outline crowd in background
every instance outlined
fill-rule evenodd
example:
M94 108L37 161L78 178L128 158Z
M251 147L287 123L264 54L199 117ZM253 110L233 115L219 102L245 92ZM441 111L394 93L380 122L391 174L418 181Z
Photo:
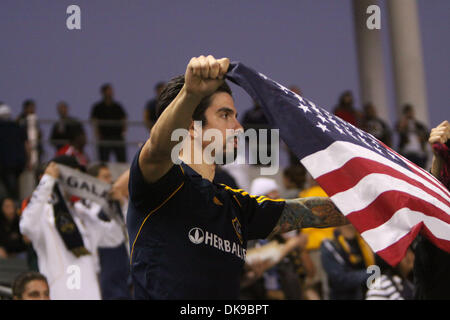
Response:
M24 101L22 111L16 120L11 118L11 110L4 102L0 104L0 259L21 259L26 262L30 271L18 277L12 286L16 298L35 297L64 299L64 289L59 288L48 291L58 282L58 275L52 274L50 259L62 259L63 266L86 257L69 246L79 240L61 238L58 245L48 239L49 235L56 236L66 227L72 226L81 236L83 247L87 248L92 259L86 260L83 268L89 269L98 284L97 288L90 287L91 291L99 291L93 298L114 299L131 299L130 281L128 271L128 244L124 237L116 241L98 236L99 229L115 225L95 204L74 200L74 218L66 216L61 226L51 230L40 230L45 234L37 234L38 222L26 228L21 215L42 214L48 210L48 219L63 219L53 213L59 210L54 206L31 208L30 204L39 200L39 192L49 196L53 190L45 192L45 183L36 189L33 198L20 199L19 177L26 170L34 170L36 186L44 175L51 176L46 180L54 182L59 174L42 161L43 140L48 140L54 148L54 158L69 166L74 158L80 170L108 183L113 184L107 163L114 156L118 162L127 162L125 134L127 129L127 110L115 99L112 84L105 84L100 89L102 99L93 105L90 116L97 141L98 159L90 159L85 151L86 139L86 129L81 121L71 116L68 102L61 101L57 105L58 120L54 123L49 136L44 138L36 116L36 102L30 99ZM393 269L375 255L351 225L337 228L317 229L305 229L280 236L270 241L266 240L257 241L248 245L249 250L277 244L284 250L283 255L276 263L264 261L246 265L242 277L241 299L404 299L411 299L413 291L412 268L415 254L410 250L400 264ZM421 167L427 166L429 129L414 116L414 107L410 105L403 106L401 117L393 128L378 117L376 107L369 102L360 109L355 107L352 92L346 91L339 98L334 110L334 114L369 133ZM290 165L283 169L283 186L278 185L274 179L260 177L251 181L250 193L275 198L287 198L322 196L327 195L309 175L293 154L290 154ZM256 103L244 115L242 122L243 128L267 128L269 124L260 106ZM157 120L156 100L164 85L162 81L155 86L155 97L148 102L144 109L144 123L149 130ZM382 273L381 287L369 289L368 282L370 275L366 269L373 264L379 265ZM218 168L214 181L224 183L234 188L240 188L235 179L226 170ZM122 215L126 214L126 191L121 190L114 198L121 203ZM77 258L56 258L60 254ZM300 90L295 87L289 88L300 94ZM399 143L394 146L394 135ZM58 252L52 255L49 251ZM90 222L92 227L86 227Z

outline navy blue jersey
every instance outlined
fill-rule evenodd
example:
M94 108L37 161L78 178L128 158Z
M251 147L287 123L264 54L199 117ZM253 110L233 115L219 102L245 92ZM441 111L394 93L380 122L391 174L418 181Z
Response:
M275 226L285 205L285 201L252 196L241 190L236 190L221 184L216 184L204 179L185 163L174 165L160 180L150 184L145 181L138 164L139 151L133 160L130 170L129 192L130 198L127 220L131 251L131 269L136 299L238 299L241 274L245 259L247 240L266 238Z

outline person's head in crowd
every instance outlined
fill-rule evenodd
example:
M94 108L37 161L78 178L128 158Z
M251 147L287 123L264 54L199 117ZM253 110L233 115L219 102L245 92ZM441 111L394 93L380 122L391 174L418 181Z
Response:
M413 106L411 104L407 104L403 106L402 110L402 114L405 118L410 119L414 119L415 115Z
M5 220L9 222L11 222L15 220L18 216L17 215L17 209L16 204L12 198L6 197L1 200L0 201L0 211L1 209L0 216L0 221Z
M67 103L63 101L61 101L57 103L57 111L60 118L66 118L68 116L69 108Z
M109 168L106 163L101 162L92 165L88 167L87 172L90 175L106 183L111 184L113 181L111 172Z
M154 88L156 95L156 97L159 97L161 94L166 85L166 82L161 81L157 83Z
M12 285L13 300L50 300L49 295L49 286L47 280L45 276L37 272L32 271L28 271L18 275L15 279Z
M364 114L364 118L367 119L375 119L377 116L377 112L375 107L373 103L369 102L370 103L366 103L363 108Z
M273 179L268 178L264 177L260 177L253 180L250 189L250 193L253 195L265 196L272 199L277 199L280 197L279 188L275 180Z
M86 144L87 140L85 132L82 126L77 125L77 126L72 127L70 131L69 132L70 136L69 141L70 145L74 146L77 150L82 151L83 151L84 148Z
M342 93L339 99L339 107L348 110L352 110L354 101L352 92L348 90Z
M29 116L27 115L33 114L35 113L36 105L33 99L28 99L24 101L22 107L23 107L22 111L24 115L25 116Z
M204 132L209 129L215 129L221 132L223 140L221 153L218 155L213 152L212 156L221 160L223 164L229 158L225 155L227 150L233 150L233 161L237 155L237 135L231 135L228 130L235 131L244 131L237 118L237 113L232 96L231 90L225 80L217 89L214 93L209 96L203 98L195 109L192 115L192 121L189 127L189 133L191 140L199 134L194 126L194 121L201 121L202 131ZM163 90L157 102L157 118L159 118L164 111L175 98L183 87L185 82L184 74L174 78L169 81ZM202 139L202 150L212 142Z
M348 225L341 226L337 228L338 232L347 240L351 240L355 239L358 233L354 226L351 224L346 224Z
M110 83L106 83L101 86L100 90L103 100L109 102L113 100L114 96L114 91L112 86Z
M306 180L306 169L301 165L291 165L283 170L283 183L285 188L288 189L301 189L304 187Z
M298 86L294 85L291 85L288 89L297 94L301 96L302 95L302 91L301 90Z
M9 120L11 117L11 108L9 106L2 102L0 102L0 120Z
M70 167L70 168L78 170L82 172L86 172L86 168L78 162L76 158L72 156L65 155L61 155L52 159L49 163L52 162Z

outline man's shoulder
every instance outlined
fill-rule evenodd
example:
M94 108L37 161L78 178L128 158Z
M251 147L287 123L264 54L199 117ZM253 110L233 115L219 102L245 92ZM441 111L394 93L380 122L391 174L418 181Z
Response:
M91 108L91 114L97 116L101 115L100 112L100 110L104 108L105 106L103 102L104 101L98 101L94 103Z

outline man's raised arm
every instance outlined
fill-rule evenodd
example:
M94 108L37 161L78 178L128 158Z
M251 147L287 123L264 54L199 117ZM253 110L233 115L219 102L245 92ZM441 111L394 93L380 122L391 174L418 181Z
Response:
M269 238L278 233L284 233L295 229L306 228L319 228L334 227L349 224L349 223L345 217L328 197L310 197L306 198L289 199L285 201L286 203L281 215L274 229L268 237Z
M145 144L139 156L139 166L147 182L155 182L166 173L173 165L171 158L171 150L179 141L171 141L171 135L174 130L180 128L188 129L192 120L192 114L203 98L207 97L215 92L222 83L229 66L229 59L225 58L216 60L213 56L201 57L191 59L187 67L185 74L185 81L184 85L176 97L163 112L153 127L151 133L150 137Z

